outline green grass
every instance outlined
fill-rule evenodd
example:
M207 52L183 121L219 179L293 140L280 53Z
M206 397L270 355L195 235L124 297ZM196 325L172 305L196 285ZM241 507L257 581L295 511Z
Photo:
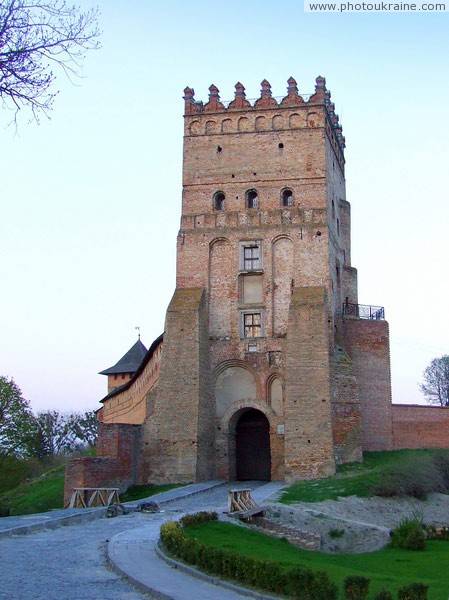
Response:
M284 490L279 501L286 504L291 504L295 502L315 502L353 495L361 497L370 497L374 495L373 491L376 484L380 481L382 474L393 466L405 461L410 462L414 457L434 455L442 450L402 450L390 452L364 452L363 463L355 463L339 466L335 477L318 480L299 482Z
M375 552L360 554L347 554L333 555L297 549L286 541L272 538L258 532L227 523L219 522L210 522L185 529L187 535L196 538L203 544L211 547L231 550L240 554L264 560L273 560L287 568L300 565L326 571L341 591L345 577L352 575L364 576L370 579L370 599L383 588L389 589L397 598L397 591L400 587L416 581L429 585L429 600L447 600L449 593L449 575L447 567L449 563L449 542L428 541L425 551L416 552L389 548Z
M29 482L23 483L10 490L0 495L0 508L6 509L9 508L12 516L45 512L51 509L62 508L63 504L65 469L65 464L51 469L42 475ZM137 500L151 496L179 486L182 484L152 485L147 485L133 486L129 488L125 494L120 495L120 501L124 502Z
M12 489L0 495L0 507L11 510L11 515L31 514L35 513L44 512L54 508L63 508L63 499L65 466L62 465L51 469L39 477L29 482L23 483Z
M143 485L130 486L125 493L120 495L120 501L123 502L133 501L142 499L179 487L183 486L185 484L168 484L160 485L147 484Z

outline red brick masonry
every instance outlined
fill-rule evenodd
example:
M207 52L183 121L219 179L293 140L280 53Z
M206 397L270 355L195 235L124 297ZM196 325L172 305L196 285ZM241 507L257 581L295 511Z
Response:
M438 407L434 406L406 405L392 404L393 437L394 449L446 448L449 448L449 408Z

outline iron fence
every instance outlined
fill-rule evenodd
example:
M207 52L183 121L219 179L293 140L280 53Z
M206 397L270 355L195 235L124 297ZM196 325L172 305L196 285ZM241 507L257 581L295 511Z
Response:
M345 302L343 305L342 313L344 317L354 318L358 319L379 320L385 320L385 312L384 307L373 306L369 305L356 304Z

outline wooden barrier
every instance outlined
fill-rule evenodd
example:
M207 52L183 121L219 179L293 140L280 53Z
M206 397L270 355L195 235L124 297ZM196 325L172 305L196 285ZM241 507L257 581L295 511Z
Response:
M257 504L251 496L251 489L244 489L240 490L230 490L228 493L228 513L243 520L248 520L257 515L265 515L265 510Z
M119 503L119 488L74 488L68 508L86 508L102 506L108 506L113 503Z

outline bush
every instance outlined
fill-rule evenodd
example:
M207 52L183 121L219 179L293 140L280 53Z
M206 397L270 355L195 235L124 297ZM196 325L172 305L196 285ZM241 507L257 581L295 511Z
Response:
M426 535L427 539L438 540L449 541L449 527L447 526L440 527L436 527L432 525L423 525Z
M398 600L427 600L427 592L429 586L419 583L414 583L403 587L398 590Z
M445 459L439 463L435 461L433 457L428 455L418 456L411 458L404 459L400 463L385 469L382 479L374 488L374 494L384 497L411 496L421 500L425 500L430 492L446 492L445 476L442 470L442 466Z
M339 529L335 528L330 530L329 531L329 537L332 539L337 539L343 537L344 533L345 535L345 530L343 529Z
M422 525L419 519L406 519L408 518L402 520L396 529L391 532L391 546L397 548L403 548L411 550L423 550L425 547L425 543L426 535Z
M374 598L374 600L394 600L394 598L391 592L387 590L382 590L376 594Z
M187 538L182 530L181 526L177 523L172 521L168 521L162 525L160 529L160 537L163 544L169 553L176 555L180 555L182 548L184 543Z
M211 521L216 521L218 518L218 514L215 512L199 511L201 512L186 515L180 519L181 526L186 528L203 523Z
M441 475L445 492L449 492L449 453L445 452L442 452L437 454L433 457L433 461L435 465L439 471Z
M290 594L302 600L337 600L338 594L337 586L331 582L327 574L321 571L314 571L304 568L296 568L287 570L277 563L268 561L264 561L234 553L227 550L207 547L187 536L180 522L169 521L163 524L160 529L160 537L166 551L172 555L207 572L235 580L247 585L261 588L282 595ZM198 513L194 515L189 515L180 520L191 525L209 520L216 520L216 513Z
M364 600L368 597L370 579L360 576L347 576L344 582L344 589L345 597L349 600Z
M322 571L315 571L302 567L292 568L288 573L288 578L290 585L290 592L294 598L299 598L302 600L336 600L338 597L338 587L331 581L326 573Z

